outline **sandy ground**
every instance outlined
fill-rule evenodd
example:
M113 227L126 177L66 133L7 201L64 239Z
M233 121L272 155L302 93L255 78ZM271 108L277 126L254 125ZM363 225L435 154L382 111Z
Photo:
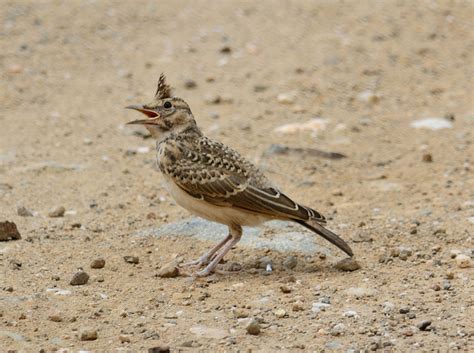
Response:
M473 157L473 3L469 1L297 1L293 2L123 1L3 1L0 5L0 221L14 221L23 239L0 243L0 351L145 351L151 348L169 346L172 351L348 351L384 349L390 351L474 350L473 289L472 269L474 208ZM226 259L241 265L242 271L203 279L157 277L158 269L175 258L194 259L212 243L176 237L136 237L135 232L188 218L189 214L174 203L161 186L161 176L154 169L154 141L122 125L138 116L122 107L151 100L159 73L165 72L177 95L188 101L203 132L232 146L264 168L269 177L294 198L317 209L330 218L329 227L349 241L362 268L353 272L340 271L333 265L345 256L331 247L332 256L293 254L237 246ZM341 153L348 157L337 160L297 153L261 158L274 143ZM316 117L324 119L320 130L277 133L275 129L289 123L304 124ZM447 129L413 129L412 121L436 117ZM68 283L80 267L91 276L87 284L74 287ZM253 264L264 255L274 262L274 272L268 273ZM260 324L260 335L249 335L245 327L252 318ZM297 257L297 266L290 271L280 264L290 255ZM50 218L47 213L62 205L66 210L64 217ZM103 257L105 268L90 269L92 260ZM124 256L138 256L139 264L124 262ZM33 216L19 216L17 207L25 207Z

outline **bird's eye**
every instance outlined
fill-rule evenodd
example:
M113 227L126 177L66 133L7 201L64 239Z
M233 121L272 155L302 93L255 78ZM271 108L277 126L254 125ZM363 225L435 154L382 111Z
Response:
M172 106L171 102L167 101L166 101L163 106L164 106L164 108L168 109L172 107Z

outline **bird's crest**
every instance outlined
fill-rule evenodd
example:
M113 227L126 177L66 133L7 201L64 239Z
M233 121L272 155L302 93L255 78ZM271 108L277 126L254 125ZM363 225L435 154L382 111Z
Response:
M156 99L160 99L171 98L171 88L166 82L166 78L164 74L162 73L159 78L157 88L157 92L156 90L155 97Z

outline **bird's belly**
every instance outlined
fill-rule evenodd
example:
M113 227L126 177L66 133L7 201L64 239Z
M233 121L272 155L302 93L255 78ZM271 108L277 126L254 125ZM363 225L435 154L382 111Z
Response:
M164 175L164 183L166 188L174 199L180 206L197 215L208 220L228 225L231 224L236 224L244 226L256 226L270 219L264 215L261 215L248 212L231 207L219 206L214 205L204 200L201 200L191 196L176 185L169 177Z

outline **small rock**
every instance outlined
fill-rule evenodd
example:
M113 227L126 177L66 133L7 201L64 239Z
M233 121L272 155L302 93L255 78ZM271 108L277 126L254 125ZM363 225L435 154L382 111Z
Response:
M280 288L281 292L286 294L291 293L291 289L285 285L281 285Z
M7 72L10 74L17 74L22 72L24 67L19 64L12 64L7 68Z
M97 339L98 338L98 334L97 330L88 328L86 329L81 330L80 335L80 340L83 341L92 341Z
M315 313L319 313L321 311L325 311L326 309L326 308L330 307L330 304L326 303L318 302L314 303L312 305L311 311Z
M345 312L342 314L346 317L351 318L358 318L358 315L356 311L350 310Z
M0 241L17 240L21 239L21 236L19 232L15 223L14 222L4 221L5 222L0 222Z
M162 278L173 278L178 276L179 274L179 268L173 263L171 263L164 266L158 271L157 275Z
M184 83L184 87L188 89L192 89L196 87L197 87L197 83L194 80L190 79L186 79Z
M242 266L240 263L234 262L230 262L226 263L223 269L226 271L231 272L238 272L242 270Z
M89 275L84 271L80 270L74 274L70 282L70 285L83 285L87 283L89 279Z
M122 343L130 343L131 341L129 336L125 335L119 335L119 341Z
M344 324L343 323L339 323L337 324L331 328L331 332L330 330L331 335L335 336L339 336L344 334L346 330L346 328Z
M399 313L402 314L406 314L410 312L410 307L404 306L405 307L401 307L399 310Z
M449 279L454 279L455 275L454 272L448 270L446 273L446 278Z
M367 90L362 92L357 95L357 99L361 102L366 103L371 103L371 104L375 103L379 101L381 97L380 94L374 92L370 90Z
M139 257L135 256L127 255L122 258L126 261L125 262L132 264L138 264L139 262Z
M453 123L450 121L444 118L438 118L434 117L436 118L428 118L416 120L411 123L411 127L419 129L420 128L434 130L438 130L442 129L451 128L453 127Z
M63 321L63 317L62 317L61 313L57 312L55 312L48 315L48 319L51 321L56 322L61 322Z
M356 243L368 242L372 242L373 240L373 238L366 232L368 231L359 231L351 237L352 241Z
M401 247L399 250L399 252L398 256L401 260L406 261L412 254L412 250L410 249Z
M102 269L105 265L105 259L101 258L96 258L98 259L95 259L91 262L90 267L94 269Z
M26 217L33 217L33 213L25 207L23 206L19 206L17 209L17 213L19 216Z
M395 305L391 302L387 301L383 303L382 307L382 311L384 314L388 314L392 312L395 308Z
M221 98L219 95L215 94L208 94L204 96L204 102L207 104L218 104L221 102Z
M63 217L66 210L65 209L63 206L59 206L48 213L48 217L54 218Z
M455 257L455 259L456 263L459 268L468 268L472 267L472 262L469 256L462 254L460 254Z
M269 264L272 268L273 263L271 258L267 256L263 256L265 257L261 257L258 261L258 268L267 269Z
M296 101L297 95L297 93L295 92L288 92L286 93L282 93L278 94L277 99L279 103L284 104L292 104Z
M201 337L215 339L223 339L229 336L229 335L228 331L220 328L214 328L198 325L199 326L194 326L190 328L191 333L195 334L196 336Z
M284 267L291 270L295 268L297 265L297 258L294 256L290 255L285 258L283 262L283 267Z
M281 134L292 134L304 131L309 131L315 134L325 129L328 123L328 120L323 118L313 118L308 121L304 123L290 123L279 126L274 129L275 132Z
M249 321L249 322L246 326L246 330L248 334L255 335L259 335L261 330L261 329L260 325L257 320L253 319Z
M170 353L170 349L169 346L157 346L148 349L148 353Z
M346 258L336 263L335 266L338 270L345 271L353 271L357 270L361 268L360 264L353 258Z
M234 317L237 318L247 318L249 315L248 311L240 309L238 309L234 311Z
M429 153L424 153L422 157L422 161L425 162L429 163L433 162L433 158L431 154Z
M415 326L417 326L419 330L424 331L428 331L430 330L431 322L430 320L424 320L422 321Z
M283 309L277 309L272 312L279 318L284 318L287 314L285 310Z
M345 292L349 295L353 296L357 298L371 297L377 294L377 292L375 289L360 287L351 287Z
M292 307L292 310L296 312L302 311L304 310L304 306L302 302L300 301L298 301L294 303Z

